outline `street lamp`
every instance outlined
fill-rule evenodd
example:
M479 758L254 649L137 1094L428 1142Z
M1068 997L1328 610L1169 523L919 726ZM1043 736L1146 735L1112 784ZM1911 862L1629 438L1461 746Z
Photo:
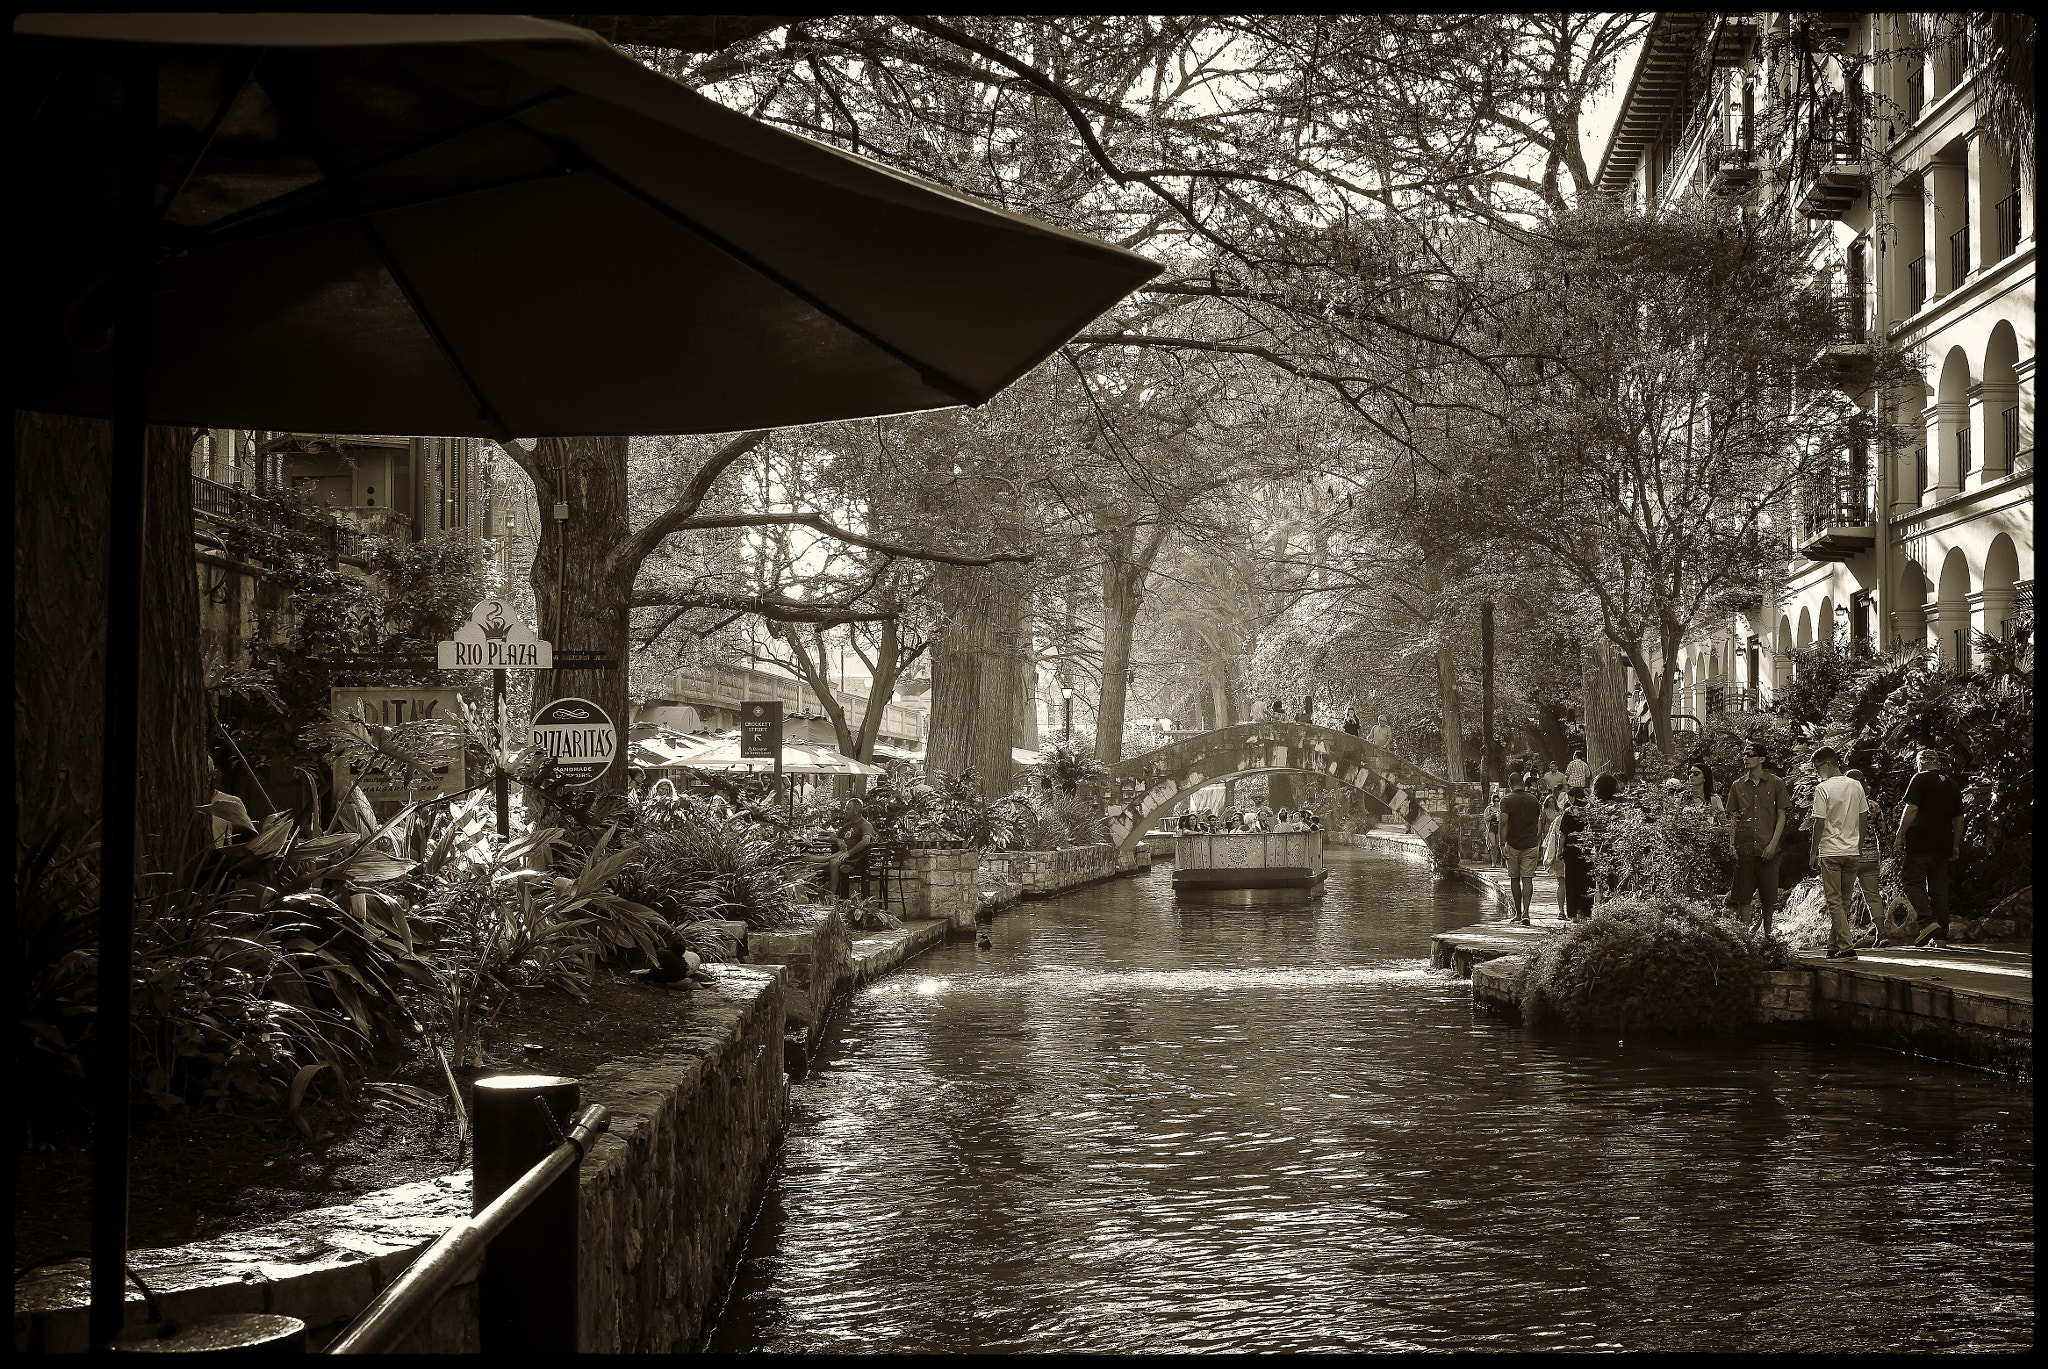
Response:
M1061 693L1063 704L1063 728L1065 740L1070 746L1072 738L1071 719L1074 690L1068 686L1062 686Z

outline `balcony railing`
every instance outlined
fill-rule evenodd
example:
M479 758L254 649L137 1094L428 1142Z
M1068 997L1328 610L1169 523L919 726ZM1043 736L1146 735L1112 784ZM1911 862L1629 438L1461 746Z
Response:
M2015 406L2002 411L2001 416L2003 435L2003 450L2006 469L2011 470L2016 457L2020 451L2019 408Z
M1957 458L1959 479L1970 474L1973 464L1973 451L1971 429L1962 428L1957 431Z
M1925 106L1925 78L1924 71L1916 71L1908 76L1906 86L1905 118L1909 124L1917 120Z
M1907 291L1908 315L1917 314L1924 306L1927 298L1926 259L1923 255L1909 263L1907 267Z
M312 516L283 501L251 495L239 486L226 486L202 477L192 476L192 501L195 512L210 514L221 519L247 523L273 535L297 534L311 538L325 556L361 558L370 552L369 540L354 528L339 524L333 520Z
M1994 205L1993 216L1995 259L2001 260L2016 251L2022 234L2021 213L2021 196L2016 192Z
M1853 469L1836 472L1827 482L1808 492L1799 525L1799 553L1810 561L1846 561L1870 549L1875 543L1875 528L1867 485Z
M1929 476L1927 454L1927 449L1923 445L1914 450L1914 473L1916 493L1924 493L1929 486Z
M1951 288L1960 288L1970 272L1969 251L1969 226L1966 224L1949 237L1951 260Z
M1708 718L1717 718L1731 712L1753 713L1758 711L1760 704L1758 689L1754 686L1738 686L1725 681L1716 681L1705 686L1702 692L1704 712Z

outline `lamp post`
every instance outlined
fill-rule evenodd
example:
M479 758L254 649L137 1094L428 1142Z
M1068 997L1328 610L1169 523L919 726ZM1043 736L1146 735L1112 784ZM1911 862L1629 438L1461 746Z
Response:
M1063 732L1065 742L1070 746L1072 739L1072 701L1075 693L1070 686L1063 686L1061 690L1063 705Z

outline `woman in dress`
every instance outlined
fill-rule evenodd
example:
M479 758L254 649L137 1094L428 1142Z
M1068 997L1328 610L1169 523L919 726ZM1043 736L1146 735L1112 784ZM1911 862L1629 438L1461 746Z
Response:
M1566 920L1575 922L1591 916L1592 871L1590 859L1573 836L1588 829L1585 812L1586 790L1573 786L1566 796L1564 810L1558 820L1562 874L1560 889Z

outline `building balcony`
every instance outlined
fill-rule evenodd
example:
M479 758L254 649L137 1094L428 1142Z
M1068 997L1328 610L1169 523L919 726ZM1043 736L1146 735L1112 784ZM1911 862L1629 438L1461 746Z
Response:
M1867 193L1870 181L1867 165L1860 161L1836 161L1818 170L1803 187L1797 205L1797 211L1811 218L1838 220L1854 209Z
M1801 555L1812 562L1841 562L1850 560L1874 548L1877 531L1867 491L1853 482L1834 488L1813 492L1807 501L1801 526L1803 536L1797 547Z
M1709 188L1715 195L1728 196L1743 193L1755 185L1760 173L1752 153L1736 148L1727 148L1719 152Z
M223 523L242 523L276 536L295 534L309 537L330 560L343 557L361 559L373 550L360 530L328 518L309 515L287 499L267 498L249 493L239 485L229 486L198 476L192 476L192 500L195 516Z

